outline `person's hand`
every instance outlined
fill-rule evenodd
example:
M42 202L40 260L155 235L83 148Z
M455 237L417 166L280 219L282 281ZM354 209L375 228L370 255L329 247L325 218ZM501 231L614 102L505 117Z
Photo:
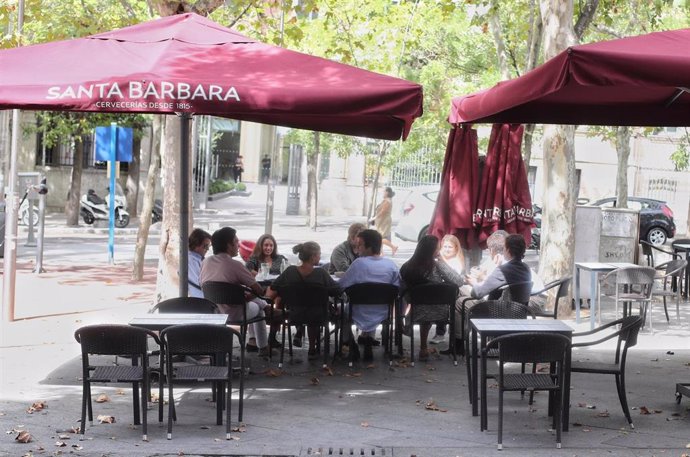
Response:
M258 270L250 270L251 273L255 278L258 274Z

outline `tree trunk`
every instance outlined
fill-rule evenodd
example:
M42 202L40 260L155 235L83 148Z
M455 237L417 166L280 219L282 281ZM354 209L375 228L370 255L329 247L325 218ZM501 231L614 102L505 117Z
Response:
M526 173L529 177L529 170L532 152L533 136L536 125L534 124L526 124L524 129L523 146L523 158L524 164L526 171Z
M388 142L380 141L379 144L379 149L378 160L375 173L372 192L370 203L368 210L367 216L367 220L371 220L373 217L373 212L376 206L376 200L379 183L380 174L384 157L387 151Z
M127 211L133 216L137 217L140 172L141 166L141 139L136 135L133 141L133 149L132 162L129 163L126 186Z
M161 153L162 163L162 185L165 190L163 197L163 210L164 218L161 222L161 237L159 245L159 260L156 297L156 302L166 299L179 296L179 251L181 243L187 244L187 240L180 240L180 195L179 158L181 144L180 120L175 116L166 116L165 119ZM190 226L192 223L192 214L190 210Z
M616 128L616 149L618 161L616 187L617 203L617 207L623 208L627 208L628 184L627 175L629 155L630 155L630 147L631 129L626 126L620 126Z
M160 171L162 126L164 118L158 114L154 118L151 130L151 142L149 154L150 160L144 193L143 206L137 236L133 266L132 279L136 281L142 281L144 272L145 254L149 232L152 220L152 211L154 202L156 183L159 177Z
M83 143L80 138L75 138L75 150L73 160L73 164L71 172L71 179L66 202L65 203L66 226L79 226L80 207L81 187L81 182L83 170L83 154L84 152Z
M308 223L309 228L316 231L317 225L318 184L317 174L318 160L320 153L320 132L313 132L314 138L314 151L307 155L307 201Z
M574 126L546 126L544 136L544 184L540 262L539 274L545 283L560 277L572 275L574 256L574 228L576 197L575 187ZM540 0L540 7L544 29L544 60L549 59L576 43L573 27L573 0ZM571 314L570 299L561 303L560 314L566 316Z
M497 0L491 0L488 15L488 24L493 37L496 48L499 69L501 77L504 80L510 79L510 72L508 64L509 59L501 32L501 27Z

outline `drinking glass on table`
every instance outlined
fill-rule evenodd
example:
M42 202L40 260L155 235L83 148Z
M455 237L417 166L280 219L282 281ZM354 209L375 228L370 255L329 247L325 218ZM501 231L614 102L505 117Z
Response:
M268 263L262 263L260 264L259 277L262 281L263 280L268 278L270 270L270 267Z

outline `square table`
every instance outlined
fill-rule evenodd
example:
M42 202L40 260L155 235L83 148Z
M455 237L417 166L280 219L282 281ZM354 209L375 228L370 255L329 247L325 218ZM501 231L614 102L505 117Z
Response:
M201 324L226 325L228 318L228 314L205 314L183 313L163 313L157 314L153 313L135 317L130 320L129 325L143 328L155 331L159 331L171 326L186 324Z
M590 283L590 330L594 330L596 317L601 324L601 318L600 295L598 285L599 273L607 273L623 267L637 267L638 265L624 262L620 263L580 262L575 263L576 270L574 295L576 310L576 323L580 324L580 275L582 270L591 272Z
M562 334L570 338L572 335L573 329L562 321L550 319L495 319L473 318L470 323L472 333L470 342L472 362L471 390L472 396L472 416L478 416L478 352L487 345L487 338L517 333L536 332L555 333ZM569 397L570 379L570 352L566 361L564 385L564 394L563 417L567 417ZM480 420L481 431L486 430L487 420L485 412L482 408L482 416ZM482 382L481 389L481 397L485 402L486 394L486 383ZM563 427L564 432L568 430L568 425L564 420ZM480 333L480 345L477 347L477 333ZM482 360L482 367L485 368L485 360Z

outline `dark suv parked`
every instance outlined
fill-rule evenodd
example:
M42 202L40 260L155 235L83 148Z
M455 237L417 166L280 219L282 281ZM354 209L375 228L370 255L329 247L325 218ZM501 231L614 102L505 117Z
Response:
M667 206L666 202L654 199L635 197L628 197L628 208L632 209L636 209L640 211L640 226L639 230L640 238L646 240L654 245L659 246L664 244L668 238L674 238L676 229L673 217L673 211ZM610 197L591 203L592 206L609 207L616 207L616 197Z

